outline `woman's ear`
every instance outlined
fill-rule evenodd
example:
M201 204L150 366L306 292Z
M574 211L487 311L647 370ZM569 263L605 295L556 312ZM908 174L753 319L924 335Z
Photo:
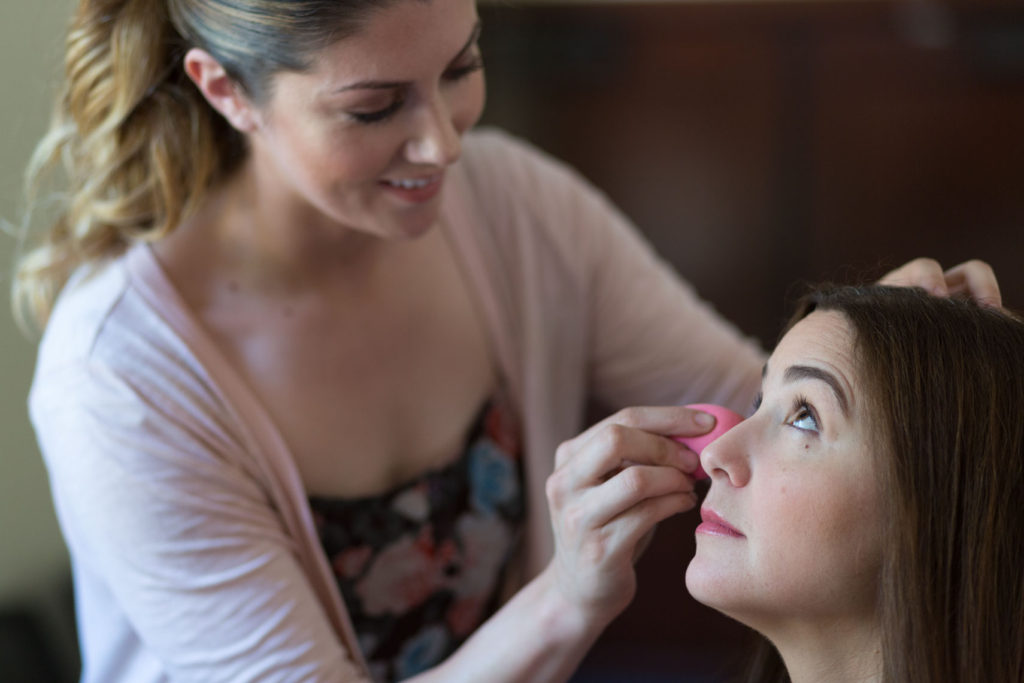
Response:
M238 85L215 58L207 52L198 48L191 48L184 57L183 64L186 73L212 107L216 110L236 129L244 133L251 133L257 128L258 118L256 109Z

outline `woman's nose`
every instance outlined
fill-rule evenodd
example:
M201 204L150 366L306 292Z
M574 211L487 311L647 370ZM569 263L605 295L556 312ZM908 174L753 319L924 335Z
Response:
M439 95L433 98L422 111L419 124L408 144L408 158L415 163L443 167L454 163L461 154L461 134L457 128L449 107L443 96Z
M721 481L735 487L745 486L749 482L751 474L746 424L740 424L735 427L707 446L700 454L701 466L708 475L712 482Z

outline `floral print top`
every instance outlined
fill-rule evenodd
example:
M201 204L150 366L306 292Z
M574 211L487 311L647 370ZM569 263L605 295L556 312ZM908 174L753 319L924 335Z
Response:
M519 539L524 513L523 478L518 426L508 401L500 393L483 407L467 435L464 451L457 460L439 470L431 471L383 495L360 499L310 498L315 524L374 680L391 681L409 677L435 666L451 654L498 606L504 570Z

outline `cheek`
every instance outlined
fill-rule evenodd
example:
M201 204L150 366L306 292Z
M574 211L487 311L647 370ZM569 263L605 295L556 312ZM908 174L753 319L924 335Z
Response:
M349 191L358 186L375 184L391 164L397 145L389 136L368 134L353 135L346 131L342 133L326 132L322 135L303 135L298 141L293 167L302 178L307 187L320 189L313 191L333 194Z
M880 560L880 522L876 497L872 491L873 483L840 478L833 475L810 481L779 483L774 489L774 501L764 501L765 524L758 540L756 564L764 571L764 579L786 592L794 591L808 599L835 599L836 592L860 595L874 584Z
M452 104L452 115L454 127L461 133L469 129L480 119L485 105L486 93L485 79L482 71L469 77L470 81L464 84L464 87L460 88L455 100Z
M778 461L755 468L745 488L716 491L714 482L709 497L737 515L748 539L736 543L698 537L698 551L687 572L687 584L695 598L751 625L767 615L805 616L847 614L874 608L881 556L881 521L875 477L857 452L841 452L814 459L793 457L792 462Z

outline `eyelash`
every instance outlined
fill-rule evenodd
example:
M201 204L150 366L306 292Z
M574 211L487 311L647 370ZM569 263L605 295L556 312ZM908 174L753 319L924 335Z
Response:
M816 412L809 402L805 397L798 395L794 400L793 406L791 412L798 416L804 413L813 421L815 430L820 430L820 424ZM754 399L752 406L753 412L756 412L760 407L763 400L763 393L759 392ZM805 432L810 431L793 425L792 426ZM800 420L797 417L794 422Z
M794 401L792 412L794 413L794 419L790 424L795 428L805 432L813 431L799 427L796 427L793 423L802 419L800 416L804 414L811 419L814 425L814 432L820 431L820 424L816 412L804 396L797 396Z
M399 97L385 108L373 112L359 113L350 113L351 117L360 123L371 124L385 121L398 111L404 103L404 97ZM474 61L464 66L449 69L443 76L444 80L451 82L456 82L483 68L483 60L477 56Z
M450 69L444 74L444 79L452 82L457 81L465 77L474 72L481 70L484 66L482 58L477 56L468 64Z
M399 97L385 108L373 112L361 113L350 113L349 115L355 120L360 123L369 124L380 122L388 118L400 109L404 102L403 98Z

